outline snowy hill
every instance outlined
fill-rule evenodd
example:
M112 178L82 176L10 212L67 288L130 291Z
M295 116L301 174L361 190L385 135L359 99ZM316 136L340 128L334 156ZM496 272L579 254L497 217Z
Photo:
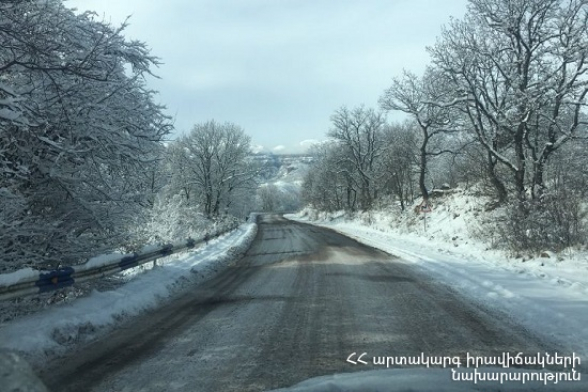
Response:
M304 177L308 171L310 166L311 158L303 156L296 157L295 155L291 157L283 157L278 171L273 178L268 181L268 184L272 184L278 188L282 192L299 195L304 179Z
M288 183L292 184L301 185L312 161L313 157L303 156L283 156L281 159L281 165L275 177L277 180L276 182Z
M267 167L264 184L273 184L279 187L283 187L288 188L292 185L300 187L307 172L313 160L313 156L303 155L287 155L265 154L257 154L253 156L254 160L262 163Z
M268 211L289 212L298 210L301 207L300 202L300 192L305 176L308 172L314 157L303 155L287 155L259 154L254 156L254 159L266 165L267 170L260 187L261 209Z

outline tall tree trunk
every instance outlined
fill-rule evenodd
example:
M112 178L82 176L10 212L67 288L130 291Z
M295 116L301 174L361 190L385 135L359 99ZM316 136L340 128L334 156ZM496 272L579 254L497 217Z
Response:
M526 158L524 141L524 137L526 126L523 122L518 127L517 131L514 138L514 145L516 158L517 168L514 172L515 181L515 185L517 193L518 198L521 203L521 208L523 208L522 203L526 200L525 185Z
M487 162L487 172L490 180L497 194L498 202L499 205L505 203L508 197L508 194L505 186L496 173L496 169L497 161L493 155L489 151L487 154L488 161Z
M421 145L420 150L420 162L419 185L420 191L422 196L424 200L428 200L429 194L425 184L425 181L427 169L427 145L429 138L427 127L421 126L423 133L424 139Z

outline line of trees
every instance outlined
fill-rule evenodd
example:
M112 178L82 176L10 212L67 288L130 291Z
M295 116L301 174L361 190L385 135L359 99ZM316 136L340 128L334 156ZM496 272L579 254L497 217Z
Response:
M5 0L0 6L0 270L38 263L71 263L100 250L118 246L126 240L127 225L151 203L146 189L151 168L156 167L163 148L160 142L172 129L171 122L154 99L155 93L145 86L145 77L157 63L144 43L126 40L122 35L125 25L115 28L98 20L90 13L76 15L59 0L31 1Z
M214 121L204 123L195 125L191 133L178 139L170 146L168 155L171 175L170 187L172 193L180 192L184 199L188 202L192 200L201 207L202 213L209 219L215 219L225 215L241 216L249 210L244 208L243 200L249 200L249 196L255 189L255 179L259 176L260 166L250 159L250 139L239 126L231 123L220 124Z
M403 211L416 195L415 179L417 178L418 160L415 154L417 142L412 124L387 124L382 113L365 107L350 109L342 107L331 116L333 127L329 133L330 141L314 146L312 152L315 158L311 168L305 177L302 189L302 197L304 201L319 210L328 211L346 210L351 212L371 210L391 201L391 197L395 197Z
M113 250L129 251L156 240L165 241L201 235L215 225L228 221L231 216L245 217L255 204L255 179L261 168L250 159L250 139L237 125L212 121L194 126L192 132L171 143L166 139L174 127L162 106L155 102L156 92L146 88L146 78L159 63L144 43L125 39L123 35L126 23L117 28L101 21L92 13L76 14L59 0L8 0L0 2L0 273L28 266L42 265L50 267L80 263L90 256Z
M257 205L256 192L260 177L263 172L263 166L251 158L250 137L244 133L243 129L232 123L220 123L212 120L194 126L190 132L167 144L155 177L159 185L150 214L143 216L135 226L139 231L137 238L144 242L176 240L190 236L197 237L210 230L211 226L230 224L236 219L243 220Z
M508 218L499 227L511 247L518 249L560 248L586 242L583 201L586 195L586 160L588 72L588 2L584 0L469 0L467 13L462 20L455 19L443 30L435 45L429 48L432 60L422 77L408 72L396 78L380 99L381 110L405 112L409 119L405 124L387 125L379 114L369 109L339 110L333 116L333 127L329 134L335 141L317 150L320 163L307 179L305 199L320 210L369 210L377 199L385 201L392 195L400 201L402 209L415 195L414 188L418 186L418 196L428 199L430 189L441 182L479 184L496 200L490 207L505 206Z

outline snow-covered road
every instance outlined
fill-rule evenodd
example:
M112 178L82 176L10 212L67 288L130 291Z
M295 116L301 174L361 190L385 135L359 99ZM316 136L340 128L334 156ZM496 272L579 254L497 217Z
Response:
M198 286L164 308L127 322L106 338L95 342L72 355L47 367L40 376L53 390L132 391L259 391L288 386L312 377L336 373L376 370L383 367L374 363L377 357L432 356L463 360L469 355L499 356L505 353L561 352L559 347L534 335L499 312L471 302L433 276L416 269L413 264L366 246L330 230L265 215L261 221L256 239L244 258L206 283ZM363 354L367 364L355 365L345 360L354 352ZM436 372L451 377L450 369L437 366Z

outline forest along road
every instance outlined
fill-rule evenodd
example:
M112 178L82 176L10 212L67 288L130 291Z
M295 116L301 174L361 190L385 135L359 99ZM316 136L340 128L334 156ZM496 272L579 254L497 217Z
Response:
M245 257L207 283L200 285L162 309L133 320L104 339L89 345L65 359L53 363L39 375L50 389L57 391L259 391L288 386L312 377L336 373L379 369L370 361L373 356L407 356L423 354L433 356L495 355L506 351L532 353L552 349L501 316L471 305L448 287L435 282L434 277L422 275L409 264L329 230L286 220L278 216L266 215L261 217L257 237ZM354 365L345 361L352 352L367 353L368 365Z

